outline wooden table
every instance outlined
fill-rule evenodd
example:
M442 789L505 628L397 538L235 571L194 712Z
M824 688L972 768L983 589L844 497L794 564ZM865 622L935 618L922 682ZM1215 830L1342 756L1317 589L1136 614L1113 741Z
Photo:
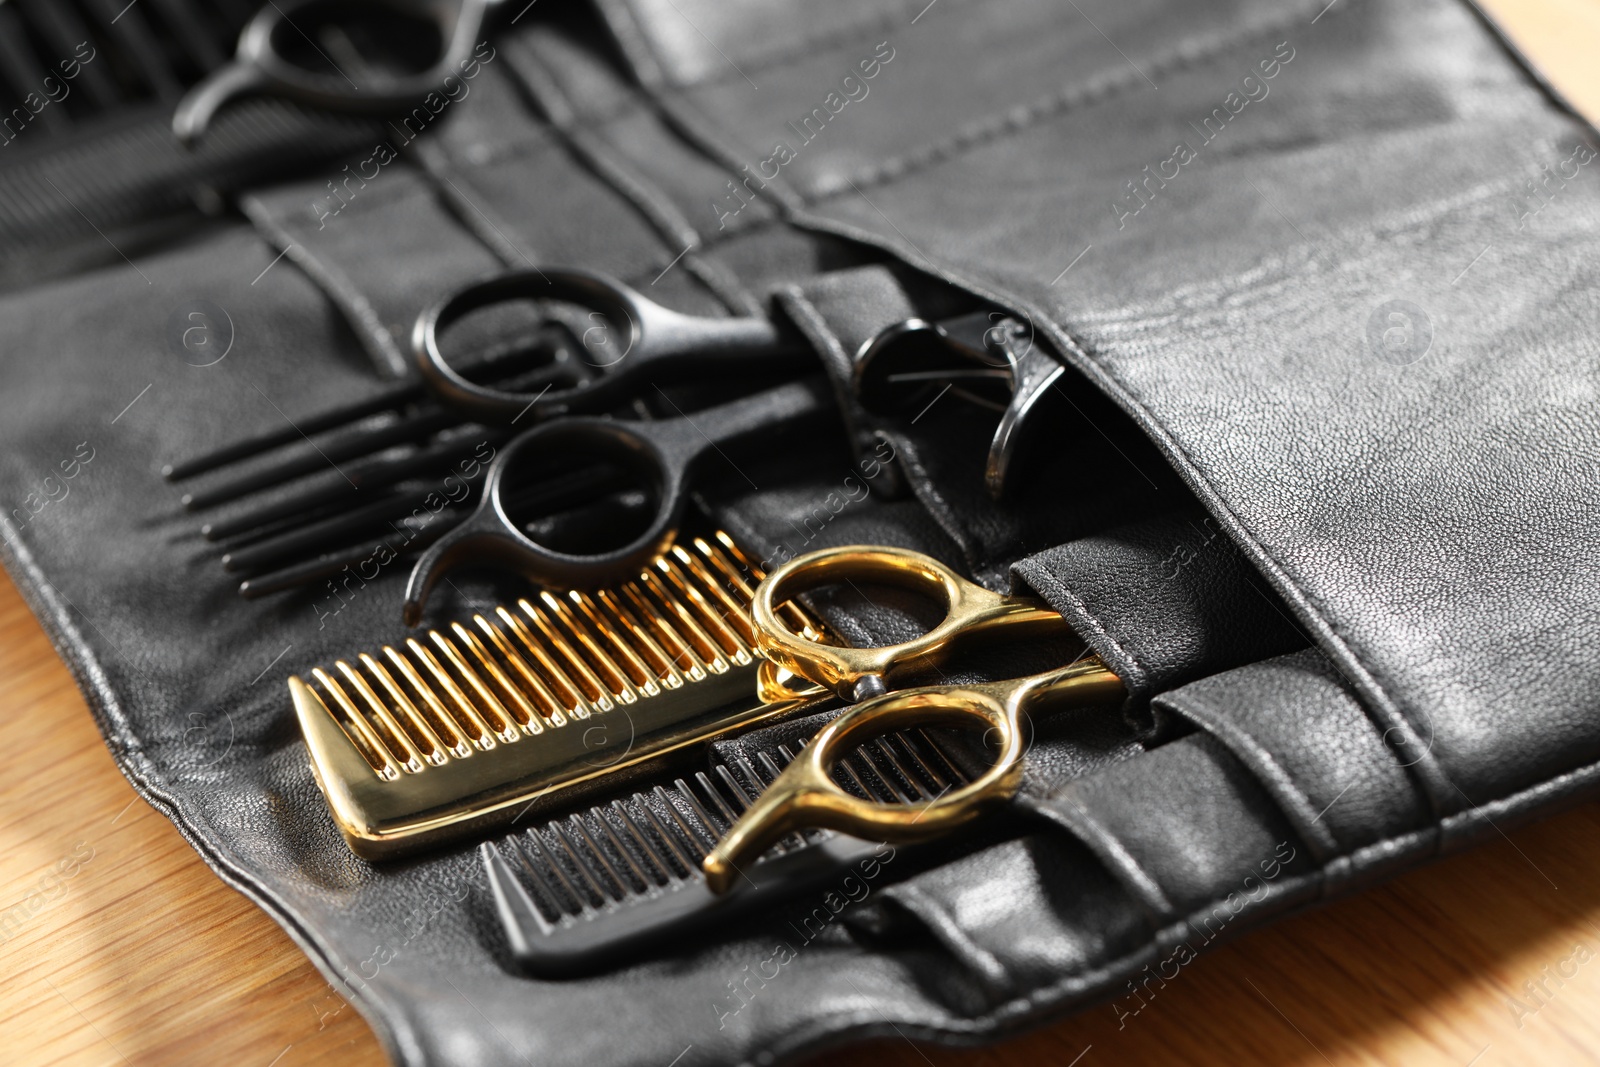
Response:
M372 1033L271 921L209 871L165 818L139 799L114 766L65 667L7 579L0 581L0 850L0 934L0 1064L289 1066L337 1061L344 1067L378 1067L385 1059ZM1205 955L1121 1026L1106 1006L1007 1044L962 1053L883 1040L828 1059L830 1063L908 1067L923 1065L1100 1064L1332 1065L1383 1064L1450 1067L1600 1062L1600 805L1589 804L1336 905L1293 918ZM1600 116L1600 3L1595 0L1494 0L1489 4L1579 106Z

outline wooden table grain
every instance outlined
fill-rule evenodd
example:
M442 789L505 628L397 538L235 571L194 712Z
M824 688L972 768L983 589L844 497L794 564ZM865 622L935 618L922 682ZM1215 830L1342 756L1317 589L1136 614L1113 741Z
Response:
M379 1067L385 1056L365 1022L331 989L279 927L206 868L167 819L139 799L115 767L70 676L8 579L0 576L0 957L0 1065L292 1067L336 1061L344 1067ZM1135 1014L1121 1018L1104 1006L1004 1044L966 1052L881 1040L828 1056L827 1062L876 1067L1149 1064L1459 1067L1600 1063L1600 805L1589 804L1494 839L1484 847L1416 871L1375 890L1287 920L1201 956ZM1494 0L1489 6L1565 92L1591 116L1600 114L1600 1L1595 0Z

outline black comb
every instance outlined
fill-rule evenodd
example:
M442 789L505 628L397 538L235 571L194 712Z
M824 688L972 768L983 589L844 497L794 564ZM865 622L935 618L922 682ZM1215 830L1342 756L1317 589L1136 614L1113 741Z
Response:
M250 599L332 577L368 558L384 544L398 557L418 552L462 520L478 502L488 460L518 428L480 425L436 399L419 380L385 386L363 399L294 420L277 429L164 468L165 478L177 482L213 475L181 498L185 510L215 512L201 527L202 537L218 546L225 570L242 578L239 594ZM588 371L577 364L569 332L557 325L500 344L462 367L464 373L489 376L497 385L536 389L584 377ZM604 465L572 474L576 484L626 485ZM562 511L563 499L523 501L542 515ZM427 531L395 528L416 514L427 517ZM448 494L450 507L431 506Z
M736 756L692 776L531 828L479 847L496 908L515 959L526 972L541 977L572 977L638 959L644 951L708 926L778 903L835 878L883 847L823 830L789 836L746 871L738 887L721 897L710 892L699 867L704 855L794 757L797 748L780 745L752 756ZM894 733L865 744L839 765L834 776L849 792L883 803L923 803L971 780L923 730Z

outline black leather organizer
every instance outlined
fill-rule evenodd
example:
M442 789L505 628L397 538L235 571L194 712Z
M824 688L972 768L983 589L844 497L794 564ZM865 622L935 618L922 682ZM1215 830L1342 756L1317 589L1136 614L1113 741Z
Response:
M344 186L344 159L237 193L239 212L102 255L88 250L0 296L0 473L7 566L78 678L123 770L226 880L270 912L373 1023L396 1063L635 1063L773 1062L870 1033L970 1043L1124 995L1148 969L1333 894L1347 893L1591 792L1600 776L1600 427L1596 248L1600 185L1548 172L1596 137L1533 77L1461 0L1130 2L1080 14L1027 0L807 5L597 0L592 9L503 29L469 93L370 180ZM417 311L463 281L532 263L598 269L688 313L779 315L811 344L840 401L836 427L708 480L696 499L701 516L768 561L827 545L886 543L925 551L993 588L1036 592L1128 683L1123 707L1041 719L1017 812L919 858L881 864L865 895L816 924L828 887L584 978L535 980L517 969L470 841L392 862L364 862L345 846L311 775L283 685L288 675L401 638L402 563L327 608L325 590L240 600L160 467L370 391L411 371L408 335ZM950 395L923 409L870 410L850 398L851 355L887 325L988 309L1009 313L1065 372L1026 427L1026 448L1002 501L983 484L993 411ZM219 363L195 367L167 340L173 313L201 299L228 312L232 347ZM520 578L464 571L428 605L434 626L526 593ZM905 612L844 594L813 606L851 642L905 637ZM337 127L364 160L396 130L353 119ZM63 496L39 488L84 446L93 451ZM727 389L698 382L674 401L704 407ZM824 503L852 476L869 492L839 508ZM1000 654L973 659L970 674L1008 676ZM0 191L21 204L18 167ZM893 460L863 478L867 455Z

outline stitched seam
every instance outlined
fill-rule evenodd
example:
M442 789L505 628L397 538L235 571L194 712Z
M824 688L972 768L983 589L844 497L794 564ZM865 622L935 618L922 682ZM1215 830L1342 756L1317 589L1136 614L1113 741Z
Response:
M1181 461L1182 468L1218 507L1225 523L1244 547L1257 553L1283 580L1283 584L1311 619L1318 624L1371 681L1374 692L1394 711L1395 725L1409 731L1411 724L1342 637L1288 576L1277 559L1249 534L1230 509L1222 506L1222 497L1200 472L1198 466L1164 426L1117 376L1090 355L1076 337L1055 322L1054 315L1006 293L995 291L950 269L935 269L935 274L978 295L1032 314L1066 355L1075 357L1074 366L1102 382L1102 390L1140 419L1159 445ZM881 235L826 216L806 216L800 221L815 231L836 234L893 252L897 250ZM1425 765L1443 781L1449 781L1426 751L1412 767ZM1425 787L1423 791L1433 808L1433 793Z
M434 183L434 190L445 211L466 234L476 239L501 260L507 268L516 268L519 262L531 264L540 258L535 249L523 247L519 240L525 236L501 217L494 199L483 193L448 151L440 147L435 151L420 152L425 172ZM457 179L475 194L475 199L458 187L453 179Z
M1107 868L1107 873L1129 890L1139 904L1162 919L1168 919L1176 910L1159 883L1134 856L1118 835L1114 834L1083 805L1070 785L1045 804L1046 813L1060 803L1070 804L1076 818L1066 816L1056 808L1058 824L1081 844ZM1102 850L1110 854L1110 860L1102 854Z
M1060 578L1036 561L1040 558L1036 556L1018 562L1014 566L1031 585L1035 577L1047 585L1062 599L1068 602L1080 620L1083 628L1100 637L1114 652L1120 662L1132 668L1131 673L1136 674L1141 684L1148 681L1148 676L1136 659L1108 632L1095 614L1090 611L1080 597L1071 590Z
M995 1026L1039 1008L1057 1006L1050 1003L1058 995L1072 995L1075 991L1087 993L1099 983L1123 973L1130 973L1133 965L1156 954L1193 929L1193 922L1227 901L1220 896L1176 922L1153 933L1141 948L1124 954L1093 969L1072 974L1001 1003L973 1018L940 1020L934 1023L899 1020L892 1025L903 1025L931 1037L948 1034L989 1035ZM1600 761L1549 778L1539 784L1438 821L1423 829L1397 834L1363 847L1336 861L1355 863L1375 857L1391 857L1416 843L1419 855L1431 837L1437 846L1448 823L1459 823L1481 810L1480 819L1491 819L1488 808L1507 807L1518 798L1544 790L1561 781L1574 779L1586 773L1600 779ZM783 1045L790 1053L824 1039L838 1041L842 1034L833 1024L836 1017L816 1020L796 1030ZM1276 889L1255 908L1262 908L1275 896L1287 896L1303 888L1309 892L1327 888L1328 868L1320 868ZM1589 795L1600 789L1600 780L1588 784ZM860 1019L883 1019L882 1014L861 1014ZM1241 929L1259 929L1259 924ZM1582 796L1583 790L1568 795Z
M907 1036L901 1028L909 1028L912 1034L937 1039L943 1035L974 1035L994 1038L993 1028L1041 1007L1052 1007L1049 1001L1058 994L1084 993L1113 977L1135 973L1132 967L1194 934L1195 921L1213 913L1227 898L1214 899L1188 915L1154 932L1140 948L1115 958L1098 967L1067 976L1052 983L1000 1003L972 1018L920 1022L902 1018L888 1023L889 1030L864 1024L880 1022L885 1018L881 1010L844 1016L862 1021L861 1029L868 1034L881 1030ZM766 1052L790 1056L805 1048L815 1048L822 1039L838 1043L847 1032L834 1025L837 1015L801 1026L779 1047ZM1298 877L1291 887L1271 890L1261 903L1248 906L1250 911L1262 910L1276 897L1289 895L1303 887L1310 889L1325 881L1324 870ZM1434 829L1385 840L1389 851L1397 851L1406 838L1420 838L1438 829ZM744 1059L741 1067L754 1067L755 1061ZM1375 852L1381 847L1374 845L1360 851ZM943 1003L935 1006L948 1015Z
M1387 713L1391 723L1376 722L1386 730L1397 729L1415 739L1415 728L1379 680L1286 571L1279 560L1252 537L1190 455L1122 380L1089 354L1076 337L1055 322L1055 314L975 281L946 266L934 267L934 275L978 295L1028 313L1063 352L1069 362L1139 421L1154 443L1178 462L1178 472L1210 501L1237 542L1266 567L1269 582L1274 574L1289 599L1331 640L1335 651L1345 656L1368 681L1367 691L1378 699L1379 710ZM879 234L840 220L795 212L791 220L819 233L836 234L903 257L899 249ZM1433 818L1440 818L1445 798L1432 787L1442 782L1455 788L1428 748L1408 768L1418 783ZM1331 655L1335 668L1345 675L1344 667ZM1346 676L1359 694L1364 689ZM1373 710L1363 702L1370 718Z
M1092 321L1097 326L1127 336L1130 327L1137 329L1163 328L1162 317L1207 315L1209 320L1234 313L1234 309L1222 307L1219 301L1238 296L1242 290L1249 290L1253 298L1268 298L1283 288L1298 269L1314 269L1327 254L1309 245L1297 246L1297 254L1285 253L1225 277L1209 280L1166 292L1164 300L1128 310L1128 314L1097 315ZM1385 246L1399 239L1428 235L1430 231L1469 212L1481 213L1502 203L1504 197L1517 191L1518 178L1481 184L1469 193L1420 205L1378 220L1366 226L1333 235L1331 239L1350 249L1368 249ZM1336 264L1345 264L1349 261L1340 256Z
M552 116L548 127L558 144L564 143L568 155L586 163L602 181L630 203L656 231L663 244L669 239L684 242L691 251L703 243L701 236L691 222L651 179L614 147L610 140L589 132L579 118L568 88L551 72L538 77L540 54L534 44L524 37L507 46L510 60L510 78L526 104L542 105L553 95L552 105L542 108ZM534 66L534 74L526 68Z
M938 916L937 924L930 923L923 916L917 916L939 940L958 943L960 951L970 953L986 981L999 989L1008 990L1015 988L1012 977L998 957L975 941L946 906L910 881L895 887L890 899L898 897L915 901L918 907Z
M1180 458L1196 483L1204 487L1213 501L1220 505L1223 498L1202 474L1193 460L1164 427L1134 395L1126 385L1098 361L1089 356L1078 340L1062 328L1053 326L1053 316L1044 316L1048 330L1068 353L1076 355L1099 376L1114 386L1124 402L1141 414L1148 428L1159 428L1162 442L1175 456ZM1370 669L1354 654L1346 640L1338 633L1319 609L1303 594L1297 583L1290 581L1281 563L1274 557L1253 537L1245 536L1242 541L1257 553L1260 559L1271 564L1289 589L1293 590L1301 607L1336 643L1340 650L1359 666L1384 705L1392 711L1397 725L1414 734L1414 727ZM1193 41L1183 42L1169 51L1167 60L1157 60L1154 68L1164 73L1193 63L1208 62L1219 57L1229 48L1273 32L1301 17L1297 9L1294 16L1264 22L1234 42L1212 37L1209 47L1197 47ZM968 150L988 141L1014 134L1053 115L1049 113L1039 113L1024 124L1013 129L1002 126L980 140L949 149L943 156L925 161L918 169L930 166L952 156L957 150ZM1429 771L1440 780L1449 782L1442 770L1432 758L1430 749L1424 751L1415 763L1419 776ZM867 238L869 242L880 247L888 247L881 236L836 222L834 226L857 239ZM1244 526L1231 511L1224 509L1226 516L1239 533L1244 533ZM1077 89L1063 91L1054 99L1070 99ZM802 201L802 206L813 206L824 201L827 196L810 201ZM1433 808L1433 790L1425 788L1424 792ZM893 177L904 178L910 171L902 171ZM971 290L978 288L969 283L958 282ZM721 148L721 143L713 139L711 146ZM714 246L715 242L708 242L702 252ZM953 138L945 144L954 146L957 138ZM826 232L830 226L816 226ZM1099 102L1091 98L1086 103ZM1108 79L1113 85L1117 79ZM832 222L819 218L819 222Z
M219 877L269 914L332 983L336 980L359 1012L368 1019L386 1049L406 1049L412 1062L422 1062L413 1022L387 992L370 983L355 991L333 970L336 963L347 966L335 950L257 877L232 846L217 843L215 825L191 794L177 791L137 735L103 662L68 612L76 609L54 584L7 516L0 514L0 560L8 574L26 577L15 585L71 673L114 760L140 796L162 813ZM135 674L144 675L135 663L124 662Z
M909 479L913 494L959 547L963 554L966 567L970 573L977 574L981 557L978 540L972 535L955 510L937 489L935 482L918 456L916 445L903 434L896 434L897 452L916 476Z
M619 105L598 117L580 112L564 86L552 74L548 79L571 113L570 123L551 122L552 130L590 126L605 145L621 157L617 164L642 177L603 127L635 114L652 116L695 153L731 177L738 172L727 160L714 156L693 138L684 137L668 114L664 114L659 98L630 89ZM788 226L781 217L762 218L747 226L709 236L701 233L679 209L676 201L663 192L663 199L697 237L686 260L697 262L696 277L729 307L748 304L752 297L749 290L727 273L704 260L704 254L731 241ZM512 54L511 76L514 86L536 97L536 92ZM517 50L537 61L537 49L519 38ZM626 4L605 3L605 7L614 8L632 18ZM658 268L640 276L655 278ZM772 204L774 211L782 211L782 202ZM552 140L546 147L560 148L560 144ZM626 199L629 195L617 189Z
M818 349L829 371L828 377L842 413L851 449L858 452L869 434L889 435L889 431L875 424L870 413L861 408L848 384L852 360L822 313L798 284L780 290L778 301L797 326ZM943 533L948 536L962 554L964 563L975 578L978 574L976 540L961 522L957 514L937 491L924 465L918 460L916 445L902 434L894 433L892 442L905 468L905 479L913 495Z
M284 252L351 322L352 329L382 375L396 380L405 374L407 363L392 335L363 291L355 285L332 258L312 252L305 244L295 241L288 228L280 222L266 202L256 196L247 196L240 199L240 207L264 241Z
M695 251L702 254L715 250L742 238L759 237L771 231L792 228L784 219L775 215L768 218L762 218L742 228L731 231L719 231L717 235L705 238Z
M686 270L725 305L731 314L755 317L766 313L762 300L735 275L716 260L700 255L700 245L685 253L682 261Z
M538 63L537 52L525 42L520 42L512 56L511 77L524 94L537 103L549 93L569 118L552 120L550 127L569 155L584 163L606 184L631 204L657 232L657 236L664 245L667 238L682 241L692 250L702 243L700 235L692 224L647 176L619 155L608 140L589 134L581 123L572 119L576 112L566 87L553 76L542 79L545 84L542 90L516 61L520 52L531 62Z
M554 76L546 77L543 92L531 79L518 57L537 65L538 51L524 38L516 38L506 46L510 62L509 85L525 105L537 106L546 95L552 95L568 117L551 119L548 124L529 126L515 152L498 153L486 161L465 163L446 147L438 148L439 164L453 171L470 185L466 172L524 157L536 148L559 154L589 171L641 215L647 228L654 230L658 250L667 252L667 237L679 238L686 243L685 268L729 310L756 311L754 296L729 276L706 263L696 254L706 244L691 222L678 210L677 205L605 137L587 134L565 86ZM453 212L459 223L513 266L498 242L492 242L457 210ZM438 191L452 205L457 198L448 191ZM647 275L654 282L660 272L652 272ZM624 105L637 104L631 96Z
M1012 304L1035 318L1045 331L1092 381L1100 379L1103 391L1137 418L1152 436L1157 447L1169 451L1180 463L1180 476L1186 472L1216 507L1224 524L1242 547L1257 554L1279 576L1294 600L1371 682L1373 690L1394 714L1394 725L1408 731L1414 727L1373 673L1353 651L1345 638L1288 575L1281 562L1250 534L1194 460L1165 426L1119 376L1091 354L1075 336L1055 322L1055 314L999 292L992 292L947 268L935 273L1001 305ZM894 252L894 248L878 234L822 216L813 216L815 226L825 232L837 232ZM1410 767L1427 766L1441 781L1450 782L1428 750ZM1362 690L1345 672L1341 664L1330 655L1330 662L1358 693ZM1423 792L1431 808L1435 807L1432 793L1423 782Z
M1250 771L1270 797L1276 790L1267 782L1270 777L1279 788L1291 794L1285 800L1300 811L1284 813L1294 822L1297 816L1305 821L1305 827L1318 827L1308 832L1300 827L1295 827L1297 833L1309 845L1313 844L1309 837L1320 836L1326 840L1314 843L1324 849L1330 843L1334 854L1321 864L1325 866L1345 848L1328 826L1321 825L1309 797L1271 752L1258 742L1254 736L1219 711L1214 703L1199 696L1170 694L1162 700L1181 716L1186 703L1210 719L1196 723L1207 733L1217 739L1241 766ZM1250 765L1253 761L1261 761L1267 774L1255 774ZM1246 748L1252 755L1248 760L1236 750L1236 746Z
M813 37L803 39L791 46L742 57L743 62L753 65L760 64L759 74L770 72L809 58L813 58L817 49L834 50L855 42L860 35L870 30L894 27L916 4L889 7L870 18L836 29L830 29ZM685 90L707 88L742 79L743 75L734 70L697 81L672 81L674 88ZM957 4L962 0L945 0L946 9Z
M1385 740L1385 748L1395 748L1387 742L1388 733L1391 728L1374 719L1364 700L1356 699L1357 706L1365 717ZM1360 688L1336 660L1318 648L1318 650L1339 675L1341 680L1359 697ZM1387 699L1388 692L1387 675L1375 666L1363 662L1362 666L1366 673L1383 691ZM1434 729L1431 713L1423 708L1417 709L1427 721L1428 731L1427 743L1422 749L1425 756L1431 757ZM1404 725L1415 734L1415 740L1421 745L1421 734L1416 731L1416 726L1395 704L1395 710ZM1463 792L1445 772L1442 765L1434 764L1441 779L1459 792ZM1346 639L1324 618L1324 624L1344 644ZM1319 647L1313 637L1307 634L1296 625L1296 629L1310 642L1313 648ZM1263 592L1257 589L1258 594L1272 602L1271 592ZM1246 580L1253 590L1257 587L1247 571ZM1424 803L1432 803L1425 787L1423 793ZM1399 761L1401 771L1406 771L1409 765ZM1414 776L1407 774L1407 781L1415 781ZM1289 619L1292 625L1295 620Z
M616 150L609 140L575 131L572 138L572 144L577 153L587 157L597 174L633 205L656 228L664 246L668 237L683 242L691 252L704 244L703 235L672 199Z
M920 146L836 181L833 188L815 192L804 199L807 206L814 206L864 188L879 186L905 178L993 142L1013 137L1032 127L1081 109L1113 100L1127 90L1146 83L1143 74L1119 68L1113 72L973 121L947 138ZM1147 74L1168 74L1204 64L1304 20L1300 6L1294 7L1292 16L1264 20L1261 24L1232 35L1214 34L1198 42L1193 38L1180 42L1144 62Z
M791 284L778 293L779 303L793 318L797 327L818 347L824 350L820 354L835 372L828 375L851 437L851 446L856 447L856 435L862 431L857 424L857 407L853 396L839 378L851 367L850 357L820 311L800 286Z

